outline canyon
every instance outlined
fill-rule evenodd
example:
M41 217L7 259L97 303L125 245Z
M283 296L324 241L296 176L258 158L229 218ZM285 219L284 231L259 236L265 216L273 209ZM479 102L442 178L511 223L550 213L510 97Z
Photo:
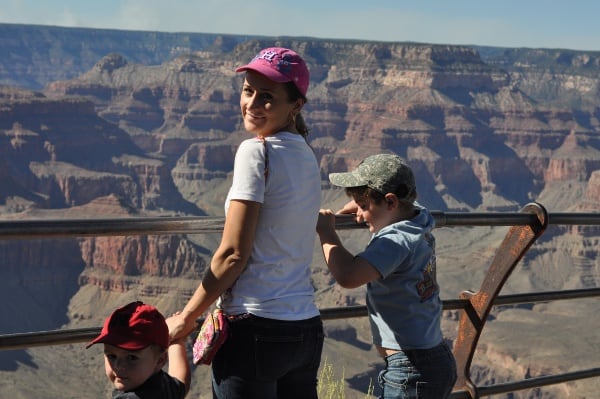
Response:
M0 24L0 189L0 220L126 218L150 216L222 216L237 146L248 135L242 129L239 108L240 75L233 71L262 48L275 45L294 48L305 57L312 75L304 116L311 130L309 140L321 167L323 206L336 209L347 200L342 191L329 185L327 175L354 167L367 155L390 150L404 157L415 171L420 202L433 210L448 212L513 212L536 200L550 212L597 212L600 206L600 53L560 49L521 49L301 38L116 31ZM169 315L184 305L205 270L219 239L218 234L157 236L93 237L0 241L2 317L1 334L95 326L114 308L128 300L143 299ZM593 366L598 345L594 301L582 301L495 308L473 364L474 381L483 385ZM101 354L76 345L0 352L0 394L17 398L58 397L102 396L108 390L101 371ZM502 293L599 287L598 226L550 226L512 275ZM506 229L457 227L437 229L439 278L444 299L456 298L462 290L477 289ZM327 322L325 357L344 373L348 386L345 398L362 398L381 364L371 347L366 319ZM364 290L342 290L329 275L316 245L312 278L320 308L364 303ZM517 393L510 398L590 398L599 387L597 378ZM193 397L208 397L207 367L194 369ZM443 328L449 340L455 339L457 312L446 311ZM352 247L361 248L369 237L366 231L342 232ZM58 361L62 383L55 383Z

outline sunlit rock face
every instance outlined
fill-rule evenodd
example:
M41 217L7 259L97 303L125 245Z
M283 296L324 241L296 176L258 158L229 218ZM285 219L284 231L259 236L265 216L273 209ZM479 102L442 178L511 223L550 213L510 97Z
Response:
M366 155L390 150L406 158L415 171L420 201L432 209L444 211L517 211L530 201L540 201L550 212L597 211L600 207L599 79L600 66L598 54L566 50L502 49L404 43L380 43L336 40L243 38L208 35L189 40L154 33L151 52L144 34L114 33L112 39L97 32L94 43L83 29L77 41L88 44L88 50L56 51L51 59L31 46L10 50L15 54L38 54L26 63L0 61L0 149L0 215L4 220L31 219L126 218L173 215L222 216L236 148L245 137L238 104L243 75L234 73L235 67L251 58L261 48L276 44L293 48L305 56L311 71L311 84L303 114L311 130L309 140L321 168L324 201L344 201L344 195L331 189L326 175L355 167ZM181 308L207 268L219 235L132 236L62 238L55 240L8 240L0 243L0 259L6 260L0 274L7 287L0 290L13 303L15 298L31 317L22 318L23 310L9 306L0 311L9 331L53 329L65 325L98 324L107 311L122 300L139 297L159 305L166 313ZM552 229L526 257L522 271L516 270L517 288L550 289L596 287L600 278L597 264L599 227L572 226ZM448 237L440 231L440 270L447 298L478 285L466 286L481 274L502 237L492 240L475 229ZM508 381L562 367L534 357L530 364L498 335L493 345L481 345L482 365L478 363L472 374L478 382ZM312 277L321 307L361 304L364 296L335 286L316 251ZM521 331L520 317L511 318L516 309L494 314L496 326ZM562 389L533 392L529 397L564 397ZM361 330L351 325L346 335L361 338ZM55 33L47 40L75 40ZM492 362L515 373L487 367ZM544 316L561 311L543 308ZM348 366L347 375L360 373ZM533 349L535 338L526 342Z

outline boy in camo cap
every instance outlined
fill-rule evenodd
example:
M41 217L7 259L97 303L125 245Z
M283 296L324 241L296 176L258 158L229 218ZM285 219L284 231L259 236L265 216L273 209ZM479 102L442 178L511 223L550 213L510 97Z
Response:
M443 399L449 397L456 379L456 364L450 349L443 339L440 323L442 308L436 276L435 240L433 235L434 219L428 210L417 202L416 184L412 170L400 157L392 154L378 154L366 158L351 173L330 173L329 178L334 185L341 186L352 199L339 213L355 213L357 222L366 223L372 235L364 251L354 255L345 248L335 230L335 215L330 209L321 209L317 229L327 266L338 283L345 288L354 288L367 284L366 300L373 342L385 362L385 367L380 373L381 399L400 398Z

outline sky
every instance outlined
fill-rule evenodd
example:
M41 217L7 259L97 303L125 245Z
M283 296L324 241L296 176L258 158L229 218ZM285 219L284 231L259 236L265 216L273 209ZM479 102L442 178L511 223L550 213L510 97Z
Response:
M0 23L32 24L77 27L172 32L184 32L306 37L337 39L361 39L379 41L474 45L504 47L553 48L600 51L600 1L589 0L380 0L170 0L0 0Z

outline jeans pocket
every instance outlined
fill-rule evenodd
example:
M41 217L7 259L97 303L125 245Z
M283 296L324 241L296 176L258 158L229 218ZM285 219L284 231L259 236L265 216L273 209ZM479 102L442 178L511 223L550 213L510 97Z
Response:
M278 336L256 335L255 338L256 378L264 381L275 380L286 374L292 368L296 366L296 360L301 353L303 340L303 336L299 334L297 335Z

